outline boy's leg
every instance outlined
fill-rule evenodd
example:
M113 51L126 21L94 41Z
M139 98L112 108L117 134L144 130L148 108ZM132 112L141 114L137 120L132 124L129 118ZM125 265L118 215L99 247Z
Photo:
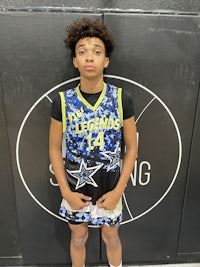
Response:
M69 227L71 231L71 235L70 252L72 262L72 266L75 267L83 267L85 264L86 254L86 250L85 246L88 236L88 223L74 224L70 224L69 222Z
M110 226L104 225L101 226L102 234L102 238L105 243L106 247L106 251L108 260L111 266L121 266L122 262L122 248L120 239L118 234L119 224L118 225L109 227Z

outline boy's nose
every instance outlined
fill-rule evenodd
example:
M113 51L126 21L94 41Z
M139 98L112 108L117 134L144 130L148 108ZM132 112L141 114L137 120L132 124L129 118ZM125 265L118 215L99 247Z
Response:
M92 61L93 60L93 56L91 52L88 52L86 55L86 61Z

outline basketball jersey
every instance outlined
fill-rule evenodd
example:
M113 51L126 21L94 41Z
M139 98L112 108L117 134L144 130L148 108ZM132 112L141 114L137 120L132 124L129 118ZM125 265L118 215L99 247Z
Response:
M61 101L62 117L63 131L66 141L66 156L65 163L66 173L69 185L72 191L80 192L88 196L92 197L92 201L95 205L97 199L107 192L115 188L119 178L120 172L120 164L121 144L123 120L122 101L121 95L122 89L112 85L104 83L104 87L95 105L91 105L82 95L79 86L75 88L60 92Z

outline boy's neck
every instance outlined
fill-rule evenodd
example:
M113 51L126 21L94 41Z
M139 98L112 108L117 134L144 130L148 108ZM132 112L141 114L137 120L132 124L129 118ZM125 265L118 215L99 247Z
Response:
M83 92L92 94L97 93L102 91L104 87L104 85L103 76L101 79L95 80L91 80L81 79L80 84L80 88L82 92L83 90Z

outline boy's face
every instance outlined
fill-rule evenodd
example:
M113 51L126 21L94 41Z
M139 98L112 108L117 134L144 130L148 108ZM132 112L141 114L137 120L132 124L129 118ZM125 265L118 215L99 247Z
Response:
M102 40L98 38L94 37L85 37L87 38L80 39L76 44L75 50L76 56L75 58L74 56L73 62L74 66L79 70L81 77L84 77L90 79L94 79L102 75L103 75L103 70L108 67L109 63L109 59L105 54L105 46Z

